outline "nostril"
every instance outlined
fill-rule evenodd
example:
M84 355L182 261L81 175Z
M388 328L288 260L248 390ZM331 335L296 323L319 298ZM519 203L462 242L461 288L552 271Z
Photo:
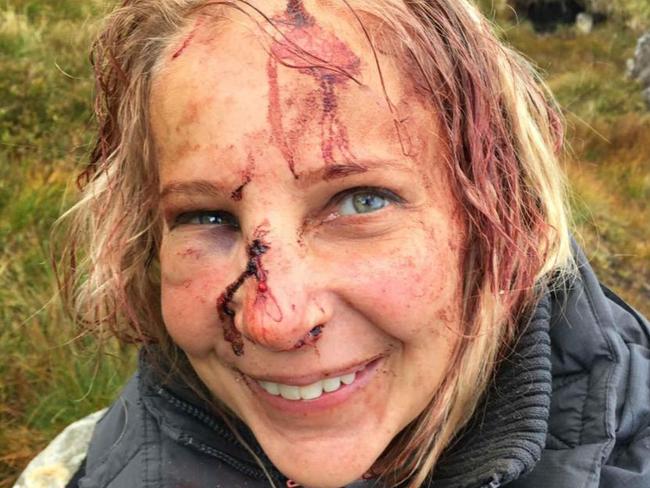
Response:
M325 325L319 324L311 329L306 335L305 337L296 342L293 349L299 349L306 345L313 345L320 339L324 326Z

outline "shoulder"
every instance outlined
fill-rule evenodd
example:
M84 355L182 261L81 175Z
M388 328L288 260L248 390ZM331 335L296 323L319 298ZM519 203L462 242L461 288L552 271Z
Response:
M619 345L617 349L618 370L612 376L611 387L614 392L611 409L615 412L615 440L612 450L604 462L601 478L601 486L608 487L647 488L650 484L650 324L646 319L607 288L603 286L603 293L609 305L614 333Z
M107 486L118 473L125 471L133 457L140 449L142 440L138 407L140 403L137 390L137 380L135 376L127 385L118 399L110 407L94 413L71 424L60 434L38 455L32 460L20 477L14 488L62 488L71 484L81 487L90 487Z
M578 250L579 277L554 293L552 325L550 330L553 382L550 413L546 446L539 464L523 486L532 488L546 486L580 486L586 488L611 488L623 486L627 488L647 488L650 484L650 327L647 320L599 282L582 253Z
M137 486L139 458L143 456L143 448L148 439L155 436L153 429L146 433L147 423L151 423L143 407L138 386L138 375L136 374L127 384L118 398L108 409L104 416L97 422L86 456L85 473L78 482L79 488L112 486L117 482L116 486Z
M31 461L14 488L64 487L72 484L81 488L90 487L121 486L139 486L135 481L136 477L128 478L138 463L137 458L141 453L145 437L143 433L143 425L146 421L141 410L142 404L137 385L137 374L127 384L118 398L110 407L94 413L70 425L49 444L47 448Z

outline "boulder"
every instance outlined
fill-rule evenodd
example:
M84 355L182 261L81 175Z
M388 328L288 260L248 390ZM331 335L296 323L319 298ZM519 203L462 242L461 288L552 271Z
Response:
M607 16L612 13L613 3L611 0L585 0L581 3L583 3L585 11L595 16Z
M559 24L573 24L578 13L585 9L577 0L510 0L511 7L521 16L530 20L536 30L540 32L552 32Z
M40 453L31 461L19 478L13 488L64 488L75 473L85 457L86 453L94 427L106 410L101 410L69 425Z
M628 71L628 75L634 79L639 80L643 88L643 97L648 107L650 108L650 32L647 32L638 39L633 59L627 60Z
M592 15L584 12L580 12L576 17L576 28L580 33L587 34L591 33L593 29L594 20Z
M508 4L519 16L529 19L537 31L546 32L553 31L560 24L568 25L576 23L580 32L589 32L595 23L603 21L611 12L612 4L610 0L508 0ZM590 20L586 17L584 15L590 16ZM581 18L576 17L582 14Z

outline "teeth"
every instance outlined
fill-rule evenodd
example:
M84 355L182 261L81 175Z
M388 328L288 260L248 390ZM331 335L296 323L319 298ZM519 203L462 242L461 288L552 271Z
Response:
M338 377L333 377L322 380L306 386L297 387L299 386L281 384L268 381L258 381L261 387L270 394L276 396L281 396L288 400L312 400L320 397L323 392L330 393L338 390L341 386L351 384L356 378L355 372Z
M321 396L323 391L322 381L317 382L310 385L299 388L300 392L300 397L304 400L308 400L315 399Z
M297 386L293 386L289 385L279 384L280 396L288 400L301 400L300 392L300 388Z
M355 379L356 375L354 372L343 376L341 376L341 382L347 385L351 384Z
M341 385L341 381L340 377L336 377L332 378L328 378L322 381L323 386L323 390L326 392L331 392L335 391L339 389Z
M260 381L259 384L269 393L276 396L280 394L280 392L279 385L276 383L264 381Z

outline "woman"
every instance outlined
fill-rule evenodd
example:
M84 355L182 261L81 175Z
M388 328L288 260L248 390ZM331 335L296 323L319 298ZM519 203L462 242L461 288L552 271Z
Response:
M92 160L82 178L84 197L72 211L70 263L63 267L65 292L82 322L141 345L140 370L96 427L84 465L72 483L81 487L236 486L585 487L650 486L649 324L597 283L580 251L571 244L562 178L557 161L563 130L555 108L526 63L497 41L475 9L464 0L409 1L272 1L129 0L110 17L95 49L100 129Z

